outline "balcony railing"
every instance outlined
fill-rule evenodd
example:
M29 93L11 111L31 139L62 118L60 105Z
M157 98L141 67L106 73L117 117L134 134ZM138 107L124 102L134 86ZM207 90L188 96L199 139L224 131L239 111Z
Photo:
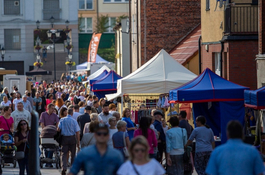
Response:
M250 6L232 6L227 8L225 12L225 33L232 35L234 34L235 35L240 34L238 35L245 34L257 34L258 32L258 6L254 5Z

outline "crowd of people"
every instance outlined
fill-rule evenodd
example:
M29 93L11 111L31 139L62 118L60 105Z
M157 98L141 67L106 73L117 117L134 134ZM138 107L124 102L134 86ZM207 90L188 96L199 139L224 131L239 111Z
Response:
M165 174L172 175L181 175L192 174L194 166L198 175L214 174L245 174L244 172L250 172L248 174L262 174L264 167L258 151L242 142L242 127L240 123L236 121L232 121L228 124L227 133L229 140L226 144L215 149L215 143L213 131L207 126L205 117L199 115L196 119L196 127L194 130L186 118L187 114L184 110L177 115L171 116L167 122L163 112L157 109L153 109L150 116L142 116L138 126L131 120L131 112L128 107L120 114L117 110L117 105L112 101L108 101L103 98L100 99L86 92L86 88L82 84L72 80L64 82L56 82L48 84L44 81L38 84L33 85L30 91L26 90L22 95L16 87L13 88L13 92L9 93L8 88L4 88L0 96L1 111L0 120L0 135L9 134L14 136L14 141L17 151L24 152L24 156L17 160L19 165L20 175L28 174L28 155L30 151L29 143L30 142L31 113L33 109L39 113L39 124L43 131L48 127L52 128L59 133L60 137L59 143L61 148L61 174L66 175L69 166L70 167L68 175L77 175L79 171L84 171L85 175L92 174L97 175L161 175ZM242 160L234 160L241 152L245 152L243 155L248 156L248 161L243 161L244 157L241 155ZM51 159L55 156L53 151L45 151L45 157ZM53 168L53 163L46 163L46 167ZM230 167L229 171L224 170L226 166ZM241 162L243 168L237 169Z

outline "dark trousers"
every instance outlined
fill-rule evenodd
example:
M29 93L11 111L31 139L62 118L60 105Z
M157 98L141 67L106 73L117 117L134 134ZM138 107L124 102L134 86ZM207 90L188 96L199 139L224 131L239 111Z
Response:
M156 157L157 161L162 162L163 154L163 153L165 149L165 142L160 142L162 143L158 143L158 148L157 159Z
M48 158L52 159L53 157L53 151L45 151L45 157ZM51 163L47 163L47 165L53 165Z
M61 159L63 170L67 170L68 162L67 157L68 157L67 155L70 150L71 154L71 165L73 162L75 157L76 151L76 137L74 136L63 136L62 139L62 154Z
M20 169L19 174L20 175L24 175L25 170L26 168L26 171L27 175L29 174L28 163L28 154L25 154L25 157L23 159L19 159L17 160L19 165L19 171Z

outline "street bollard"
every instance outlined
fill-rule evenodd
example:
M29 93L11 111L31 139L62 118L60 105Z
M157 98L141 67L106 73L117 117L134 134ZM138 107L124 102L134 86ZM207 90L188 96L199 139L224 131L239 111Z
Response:
M35 111L34 110L31 114L32 118L31 119L31 126L30 141L29 158L28 163L29 161L29 175L40 175L40 164L39 147L39 133L38 129L39 123L39 116L37 112Z

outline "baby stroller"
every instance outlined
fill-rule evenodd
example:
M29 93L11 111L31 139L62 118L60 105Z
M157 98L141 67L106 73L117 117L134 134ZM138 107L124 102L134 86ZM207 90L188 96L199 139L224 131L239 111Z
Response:
M40 167L43 168L43 164L46 163L50 164L55 163L57 169L61 168L60 164L60 150L59 143L52 137L51 139L51 136L54 136L54 128L56 134L56 127L51 125L44 127L41 134L40 142L41 144L41 150L40 163ZM45 157L45 152L48 151L52 151L53 153L53 157L51 158Z
M4 169L5 164L8 163L12 163L14 168L16 167L16 161L15 156L16 146L14 145L14 141L12 136L9 134L3 134L0 139L1 139L1 158L2 156L1 163L1 164Z

